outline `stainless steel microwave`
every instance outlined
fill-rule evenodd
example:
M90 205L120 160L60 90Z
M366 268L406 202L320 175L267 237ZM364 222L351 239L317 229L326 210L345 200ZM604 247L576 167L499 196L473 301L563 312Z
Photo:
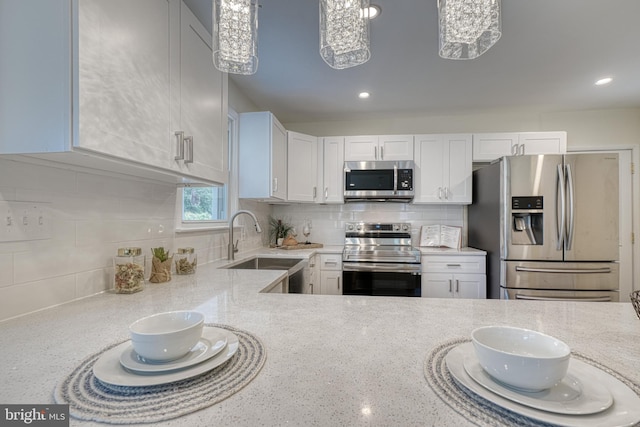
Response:
M407 202L412 200L414 196L414 161L350 161L344 163L344 201L398 201Z

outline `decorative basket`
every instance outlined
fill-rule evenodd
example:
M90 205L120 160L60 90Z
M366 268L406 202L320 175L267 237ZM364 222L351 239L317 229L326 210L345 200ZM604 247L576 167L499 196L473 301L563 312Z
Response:
M631 301L638 317L640 320L640 290L636 290L631 293L630 296Z

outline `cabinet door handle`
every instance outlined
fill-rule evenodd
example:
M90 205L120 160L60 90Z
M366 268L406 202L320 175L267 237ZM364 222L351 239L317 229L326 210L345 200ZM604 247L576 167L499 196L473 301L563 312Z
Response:
M514 144L516 145L512 145L511 150L511 155L515 155L514 156L518 154L518 144Z
M519 154L521 155L525 155L525 146L524 144L520 144Z
M278 188L278 181L277 177L275 178L273 178L272 192L277 192Z
M176 140L176 151L175 149L176 154L174 158L174 160L180 160L184 159L184 132L182 131L177 131L175 132Z
M340 290L340 279L341 279L339 275L337 278L337 289Z
M459 281L460 280L456 279L456 293L459 293Z
M313 196L312 196L314 200L316 199L317 195L317 187L314 186L313 189Z
M376 160L378 159L377 148L378 147L374 147L374 159Z
M442 187L439 187L438 190L438 198L441 199L442 199L442 189L443 191Z
M193 163L193 136L189 136L184 138L184 140L186 148L186 157L184 161L185 164L189 163Z
M328 187L325 187L325 193L324 191L325 195L324 194L325 201L328 197Z
M449 191L448 187L444 187L444 195L446 200L448 200L449 192Z
M447 280L449 281L449 291L451 294L452 290L452 281L451 279Z
M380 159L382 160L384 159L383 148L384 147L380 147Z

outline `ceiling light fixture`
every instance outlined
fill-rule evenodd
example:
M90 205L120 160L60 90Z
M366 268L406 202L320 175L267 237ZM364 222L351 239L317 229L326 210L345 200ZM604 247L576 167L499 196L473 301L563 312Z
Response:
M370 93L368 92L362 92L358 94L359 98L364 99L368 98L370 97Z
M223 72L246 75L254 74L257 70L258 63L257 50L257 20L258 0L213 0L213 10L212 14L213 24L213 61L216 68Z
M595 82L595 85L602 86L600 85L605 85L611 83L613 79L610 77L606 77L600 79Z
M472 59L481 55L494 45L501 38L501 0L438 0L439 28L439 54L442 58L451 59Z
M343 69L359 65L368 61L370 57L369 20L362 11L368 9L370 0L320 0L320 55L327 64L335 69Z
M373 19L377 17L381 14L381 10L380 6L372 4L367 8L365 9L361 9L361 14L366 18Z

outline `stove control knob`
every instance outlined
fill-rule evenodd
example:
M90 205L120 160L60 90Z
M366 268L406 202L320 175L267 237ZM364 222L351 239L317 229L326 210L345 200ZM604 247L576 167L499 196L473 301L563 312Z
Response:
M393 230L395 231L399 231L400 229L400 228L399 224L393 224Z
M410 229L408 224L403 224L402 226L402 230L405 231L409 231L409 229Z
M358 232L359 231L362 231L363 227L362 224L358 224L356 228Z
M348 231L353 231L354 227L353 224L347 224L347 226L346 226Z

